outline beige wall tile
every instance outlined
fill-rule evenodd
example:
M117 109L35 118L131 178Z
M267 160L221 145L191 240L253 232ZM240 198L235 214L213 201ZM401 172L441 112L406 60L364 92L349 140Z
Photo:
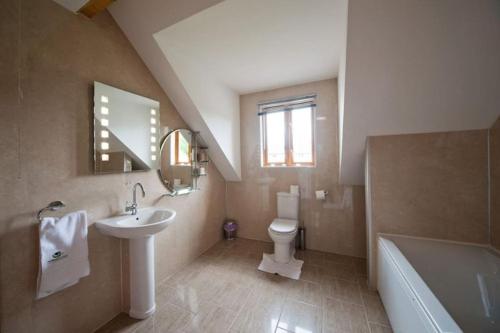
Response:
M121 282L123 277L125 291L128 271L126 264L121 270L120 248L127 249L127 242L101 235L92 225L89 230L89 247L91 274L76 285L39 301L34 301L38 261L36 211L52 200L64 200L68 206L64 212L80 209L87 209L91 225L98 219L122 211L126 200L130 200L132 184L139 181L144 184L147 194L139 203L141 207L152 205L172 208L178 212L176 222L156 237L156 277L159 282L196 257L221 238L220 225L224 216L225 183L218 171L210 164L209 175L200 180L201 191L182 198L161 197L165 191L155 172L95 176L92 172L91 136L92 132L92 85L95 80L160 101L161 124L174 128L186 126L174 107L109 14L105 11L91 20L71 13L50 0L24 2L8 0L0 4L2 31L0 61L0 152L1 208L0 225L0 314L0 332L91 332L109 320L122 310Z
M500 119L499 117L490 130L490 190L491 226L491 242L493 246L500 250Z
M376 241L377 233L390 233L478 243L489 243L488 216L488 183L487 130L475 130L454 132L370 137L368 141L369 159L367 164L369 169L372 214L368 219L371 245L370 252L370 286L376 287Z
M271 222L277 215L277 205L276 192L281 191L289 191L289 185L298 184L301 190L301 211L300 216L306 226L306 244L307 248L362 257L366 257L364 206L364 188L359 186L343 186L338 184L338 128L337 81L332 79L263 92L240 96L242 182L227 182L227 207L228 215L238 220L240 226L239 235L246 238L270 241L267 230ZM257 104L262 101L307 94L317 93L317 116L327 118L316 122L317 156L317 166L313 168L261 168L260 163L260 127L257 112ZM317 201L314 197L314 190L324 189L330 191L326 201Z

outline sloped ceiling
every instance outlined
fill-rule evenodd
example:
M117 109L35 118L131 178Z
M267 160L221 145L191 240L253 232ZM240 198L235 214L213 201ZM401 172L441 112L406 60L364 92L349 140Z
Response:
M211 130L199 112L192 99L177 76L153 37L153 34L220 2L216 0L183 1L179 0L149 0L145 1L121 0L111 5L109 9L113 17L164 90L172 101L183 118L193 130L199 131L210 150L210 155L212 160L226 180L237 181L241 179L241 173L239 151L239 122L236 126L234 122L230 125L232 131L238 131L234 145L236 152L231 151L225 152L219 142L218 133Z
M303 0L227 0L163 30L158 32L154 36L163 52L178 75L195 66L195 72L203 74L198 77L199 82L207 80L221 83L240 95L290 85L331 78L337 75L340 55L342 32L344 32L346 1L320 0L311 1Z
M442 0L438 1L358 0L349 1L345 85L341 163L341 182L347 184L364 184L363 165L366 136L479 129L489 128L500 114L500 0Z
M329 78L336 77L345 34L347 0L251 0L206 1L156 0L139 1L131 0L119 0L110 7L110 12L125 33L190 127L200 132L210 148L211 158L226 179L231 181L240 180L239 95L247 93Z

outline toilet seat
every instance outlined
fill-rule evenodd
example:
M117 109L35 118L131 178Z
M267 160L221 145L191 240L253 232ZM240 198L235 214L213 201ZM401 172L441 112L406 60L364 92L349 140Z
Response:
M293 233L297 231L298 224L297 220L288 219L284 219L276 218L278 219L274 219L269 228L270 230L271 231L280 234L288 234Z

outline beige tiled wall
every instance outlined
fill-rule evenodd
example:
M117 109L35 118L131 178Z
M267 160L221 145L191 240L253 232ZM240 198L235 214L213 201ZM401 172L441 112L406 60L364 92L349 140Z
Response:
M237 219L240 225L239 236L254 239L271 241L266 230L277 214L276 192L281 191L288 191L291 184L300 184L301 196L301 219L306 224L307 248L362 257L366 257L364 206L364 187L343 186L338 184L338 126L337 81L332 79L263 92L240 96L242 182L229 182L227 186L227 211L229 216ZM259 122L257 104L262 101L295 96L310 93L317 93L317 116L324 119L316 121L317 155L317 166L313 168L261 168L260 163ZM318 201L314 199L314 190L324 189L330 191L326 201Z
M127 246L126 242L102 235L91 225L89 229L89 242L91 274L76 285L39 301L34 301L38 264L36 211L52 200L64 200L68 206L66 210L87 209L92 225L98 219L118 212L124 208L125 201L131 199L131 185L140 180L144 185L148 196L139 202L140 206L153 205L174 208L178 213L176 222L156 238L156 280L161 280L208 248L220 238L220 224L224 215L224 180L214 167L209 167L209 176L200 180L202 190L188 196L176 198L162 197L164 190L155 172L93 176L92 172L91 135L93 90L92 84L94 80L161 101L161 123L171 128L186 126L173 106L108 13L104 12L91 20L68 12L52 0L24 1L7 0L0 2L0 164L0 329L1 333L46 332L91 332L121 311L121 247Z
M376 233L391 233L478 243L489 243L488 220L488 130L370 137L367 144L368 156L367 163L369 178L367 197L371 197L371 213L367 220L370 229L369 244L370 278L371 286L375 287L376 247Z
M493 246L500 250L500 118L498 118L490 130L490 202L491 236L491 242Z

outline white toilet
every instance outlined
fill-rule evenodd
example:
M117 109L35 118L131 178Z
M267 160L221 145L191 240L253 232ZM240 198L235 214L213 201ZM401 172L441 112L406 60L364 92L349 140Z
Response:
M299 207L299 194L280 192L277 193L278 209L278 216L271 224L268 229L269 234L274 243L274 254L263 254L263 258L258 268L262 271L298 280L300 277L303 261L294 258L295 248L295 239L298 229Z
M278 216L271 224L268 229L268 232L271 238L274 242L274 260L278 263L289 263L292 258L295 251L295 238L298 229L299 207L299 195L294 193L278 192L277 195L277 206Z

